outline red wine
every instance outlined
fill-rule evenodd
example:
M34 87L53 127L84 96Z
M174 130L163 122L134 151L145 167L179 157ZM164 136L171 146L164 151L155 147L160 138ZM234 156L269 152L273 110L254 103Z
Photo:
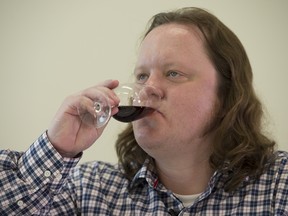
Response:
M124 122L130 122L142 118L151 113L155 111L153 108L138 106L120 106L118 107L119 111L112 117L119 121Z

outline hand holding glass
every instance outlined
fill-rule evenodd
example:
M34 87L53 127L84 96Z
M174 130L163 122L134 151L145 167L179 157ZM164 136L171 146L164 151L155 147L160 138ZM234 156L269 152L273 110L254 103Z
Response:
M112 117L115 119L122 122L131 122L139 119L144 117L158 109L160 104L161 98L161 94L160 90L153 86L142 84L129 83L118 86L114 91L120 100L118 107L119 111ZM85 110L79 108L78 111L80 117L83 122L90 125L94 125L97 129L103 126L107 123L111 116L111 110L112 108L108 101L108 100L104 93L97 96L94 100L93 106L94 112L93 114Z

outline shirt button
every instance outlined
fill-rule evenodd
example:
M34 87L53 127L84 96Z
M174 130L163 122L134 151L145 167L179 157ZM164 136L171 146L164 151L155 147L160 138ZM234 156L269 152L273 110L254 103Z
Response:
M47 177L47 178L51 176L51 172L48 170L47 169L44 173L44 176Z
M18 200L17 203L17 204L19 207L23 206L24 202L22 200Z

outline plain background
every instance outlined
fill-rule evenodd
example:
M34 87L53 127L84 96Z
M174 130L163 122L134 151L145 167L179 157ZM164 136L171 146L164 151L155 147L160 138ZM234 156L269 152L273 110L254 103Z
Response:
M277 141L279 149L288 150L287 142L288 138L287 124L288 96L288 73L287 69L288 57L288 0L243 0L239 1L225 0L180 0L147 0L143 1L129 0L114 1L110 0L51 0L47 1L31 0L0 0L0 96L1 100L0 125L0 143L1 149L10 149L24 151L41 133L45 131L64 98L70 94L91 86L103 80L113 78L125 82L130 81L137 55L138 46L148 20L156 13L185 6L195 6L207 9L214 14L236 33L245 47L253 67L255 88L265 107L266 118L264 128ZM93 160L102 160L112 162L118 161L114 150L114 143L118 133L124 128L125 124L111 120L103 135L94 146L84 152L82 162Z

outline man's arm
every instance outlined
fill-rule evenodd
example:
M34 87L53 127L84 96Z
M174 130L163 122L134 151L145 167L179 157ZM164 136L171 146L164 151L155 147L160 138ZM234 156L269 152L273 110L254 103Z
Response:
M46 132L37 139L25 153L22 153L5 150L0 151L0 215L30 215L34 214L39 215L44 215L48 213L53 202L53 198L63 191L60 191L69 177L68 175L70 170L76 165L80 158L73 159L69 158L63 158L55 149L49 141ZM71 201L67 202L67 212L76 211L74 202L69 194ZM66 190L65 193L69 193Z

